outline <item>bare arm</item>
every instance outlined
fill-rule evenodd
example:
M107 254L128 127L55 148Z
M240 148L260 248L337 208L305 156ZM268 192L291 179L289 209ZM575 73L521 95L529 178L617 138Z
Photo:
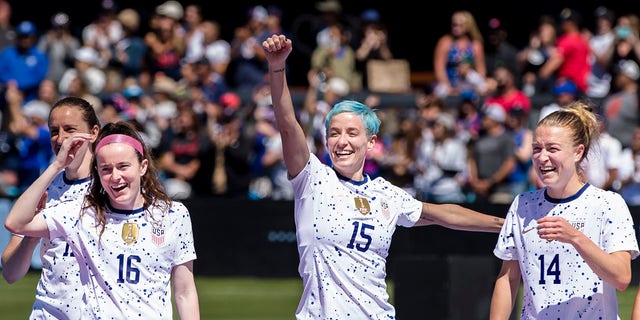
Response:
M10 285L21 279L29 270L33 253L39 243L39 238L28 237L24 237L16 235L12 235L11 239L2 254L2 276Z
M49 233L48 228L41 214L33 214L38 208L40 201L48 186L57 174L72 162L79 150L86 151L89 146L91 134L76 134L73 136L65 139L60 150L56 156L56 158L38 178L29 187L15 202L5 221L5 226L10 232L27 236L49 238Z
M501 269L495 283L490 308L490 320L507 320L509 319L515 304L520 284L521 275L518 261L514 260L503 261Z
M172 279L173 293L175 304L179 319L183 320L200 319L199 303L198 296L193 273L193 261L191 261L178 265L173 268L171 277Z
M487 232L499 233L504 222L504 218L485 214L466 208L456 204L435 204L424 202L422 208L422 213L419 219L414 226L423 226L435 224L448 228L457 230Z
M275 35L265 40L262 45L267 59L269 63L269 71L271 92L274 110L277 125L280 131L283 145L284 160L289 176L293 177L298 175L302 171L308 160L310 155L309 150L304 132L297 120L290 92L287 84L285 68L286 63L286 59L292 51L292 42L283 35Z

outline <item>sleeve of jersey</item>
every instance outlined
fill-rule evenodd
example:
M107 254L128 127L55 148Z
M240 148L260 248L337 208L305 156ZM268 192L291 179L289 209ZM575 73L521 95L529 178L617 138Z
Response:
M312 179L314 175L319 174L327 174L326 171L327 166L321 163L319 159L312 153L311 153L308 161L306 165L303 169L296 177L290 178L294 191L295 198L301 199L305 197L305 195L309 194L313 187Z
M175 252L173 253L174 259L174 265L178 265L190 261L195 260L197 257L194 242L191 220L189 211L182 203L174 202L169 215L174 215L175 218L171 220L173 225L169 226L174 229L176 238Z
M49 230L49 239L66 238L72 228L74 228L78 222L79 212L75 201L71 202L63 203L43 209L42 213Z
M405 227L412 227L419 219L422 213L423 203L415 198L403 189L398 187L387 181L381 177L377 177L373 183L380 183L382 187L375 187L385 191L385 195L387 199L387 203L398 204L397 208L398 212L397 211L398 218L396 224Z
M496 257L502 260L519 260L516 248L515 237L515 230L518 223L516 208L518 209L519 197L517 197L512 203L505 218L505 221L499 234L497 242L493 252Z
M637 258L640 253L638 248L638 244L634 228L634 221L626 204L620 194L611 192L610 201L610 209L607 217L609 220L604 223L604 228L603 233L604 237L603 242L603 249L608 253L619 251L629 251L632 259Z

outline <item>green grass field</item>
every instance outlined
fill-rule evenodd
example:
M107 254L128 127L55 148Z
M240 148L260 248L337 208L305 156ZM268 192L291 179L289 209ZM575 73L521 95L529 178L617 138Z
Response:
M295 311L302 288L300 279L296 278L277 279L269 278L235 278L197 277L196 281L199 294L201 314L201 319L238 320L276 320L293 319ZM0 308L3 319L27 319L32 305L37 281L39 276L39 272L30 272L26 277L14 284L10 285L0 279ZM632 306L634 301L637 286L633 286L618 294L621 319L630 319ZM392 283L389 283L389 292L393 292Z

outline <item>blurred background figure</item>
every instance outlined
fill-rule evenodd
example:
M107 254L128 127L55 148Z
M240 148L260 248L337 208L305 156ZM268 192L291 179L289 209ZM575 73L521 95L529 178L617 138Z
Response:
M57 83L61 80L62 76L67 69L73 64L74 54L81 46L80 39L75 36L71 31L70 26L71 22L69 16L64 12L58 12L51 17L51 28L46 31L39 39L37 43L37 48L48 56L49 60L49 65L47 75L47 79L51 80Z
M457 89L459 78L458 66L461 62L466 61L470 63L473 67L481 76L486 77L487 73L485 58L485 49L482 34L477 25L474 17L469 11L455 11L451 17L451 31L439 38L434 49L433 62L433 67L436 83L434 91L437 96L444 98L451 96L456 96L461 93Z
M14 83L23 96L24 102L28 102L36 98L39 85L46 77L49 66L49 60L46 54L42 52L36 47L37 35L36 25L30 21L22 21L16 28L16 37L14 45L9 46L0 52L0 83L5 86Z

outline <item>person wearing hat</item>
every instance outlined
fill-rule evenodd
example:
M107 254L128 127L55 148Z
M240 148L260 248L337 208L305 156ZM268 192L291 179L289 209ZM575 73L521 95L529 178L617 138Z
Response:
M567 79L560 79L555 82L552 91L554 97L554 101L548 104L543 106L540 110L538 114L538 121L541 120L548 115L553 112L561 109L573 102L577 99L579 94L577 86L571 81Z
M46 31L39 39L37 43L37 48L41 51L46 53L49 59L49 66L47 74L47 78L55 82L59 82L68 67L68 63L73 60L74 54L82 45L79 38L72 33L70 27L71 22L68 15L64 12L58 12L51 17L51 28Z
M416 174L414 180L414 187L417 193L417 197L422 200L439 203L463 203L467 200L462 187L463 175L466 168L467 149L464 141L456 137L456 120L450 113L442 112L437 117L431 127L423 129L430 132L424 136L417 148L416 165Z
M630 147L632 143L634 129L640 122L639 109L640 111L640 95L638 81L640 78L640 69L637 63L632 60L623 60L617 65L618 72L615 79L616 92L608 96L602 103L602 113L605 117L607 122L607 131L621 142L623 147Z
M0 53L0 83L5 86L12 82L16 83L18 88L24 96L25 103L30 101L36 99L39 84L46 78L49 66L49 59L45 53L41 51L36 47L37 35L36 25L31 21L25 20L18 24L16 28L16 40L14 45L6 48ZM5 101L3 93L1 101Z
M31 183L37 179L40 174L48 165L54 154L51 147L50 132L48 126L48 116L51 106L43 102L36 99L26 102L20 92L19 88L14 84L9 84L6 90L10 123L8 127L12 134L16 136L20 157L20 168L18 171L18 188L20 193L24 192ZM34 260L36 268L40 268L42 264L38 261Z
M516 195L511 192L511 186L508 180L509 176L516 166L515 145L514 139L507 131L505 124L507 113L500 104L485 104L482 109L482 116L481 121L483 130L477 140L471 144L468 159L469 174L467 184L468 190L476 203L510 203Z
M111 48L111 53L108 65L110 72L108 73L110 77L114 77L114 73L117 74L119 80L125 79L131 77L138 78L143 70L145 56L147 52L147 48L142 38L139 34L140 26L140 15L135 9L129 8L125 8L118 13L117 18L122 26L123 34L122 38Z

